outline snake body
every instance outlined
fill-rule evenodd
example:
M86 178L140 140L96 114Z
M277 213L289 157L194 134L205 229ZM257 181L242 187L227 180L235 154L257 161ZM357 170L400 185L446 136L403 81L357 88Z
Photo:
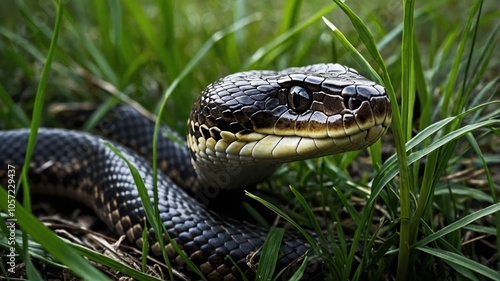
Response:
M188 124L187 148L168 141L160 142L158 151L160 167L165 168L158 178L159 206L160 217L169 234L207 280L241 280L243 275L250 279L255 278L255 268L268 230L253 225L221 216L207 210L204 205L184 191L180 186L187 188L196 195L203 192L203 187L222 188L233 188L251 185L266 177L281 163L363 148L373 143L385 133L391 121L390 104L383 87L368 80L352 69L336 64L322 64L298 68L291 68L280 71L252 71L230 75L208 86L194 105ZM128 166L94 135L70 130L40 128L29 175L34 192L66 196L88 205L117 235L125 235L131 243L142 249L142 232L145 213ZM147 157L151 151L152 126L149 121L135 118L129 111L124 111L103 129L112 131L130 147L134 148ZM29 131L25 129L0 132L0 178L5 185L7 164L22 167ZM299 234L288 231L283 239L276 272L286 268L285 276L297 269L310 246ZM153 178L152 167L145 157L115 142L115 145L138 170L152 199ZM198 278L165 238L166 251L172 266L189 276ZM317 261L308 264L303 279L321 276L321 263ZM157 257L162 255L152 230L150 230L151 250Z

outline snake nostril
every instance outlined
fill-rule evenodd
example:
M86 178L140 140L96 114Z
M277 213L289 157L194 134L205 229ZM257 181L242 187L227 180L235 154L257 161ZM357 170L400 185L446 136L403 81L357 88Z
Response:
M358 93L357 89L355 85L351 85L349 86L348 86L343 89L341 94L343 98L344 102L344 107L347 109L354 110L360 107L361 105L361 100L357 99Z
M344 100L344 105L346 109L355 110L359 108L361 106L362 102L362 101L354 97L345 97Z

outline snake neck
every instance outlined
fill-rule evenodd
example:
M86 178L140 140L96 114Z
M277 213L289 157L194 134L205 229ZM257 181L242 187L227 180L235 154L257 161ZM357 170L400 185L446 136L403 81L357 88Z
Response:
M271 176L280 165L278 164L254 164L250 166L240 165L236 165L228 163L222 165L219 163L209 163L201 161L192 160L193 166L197 173L198 181L205 184L202 185L217 189L235 189L255 186L257 183L261 182Z

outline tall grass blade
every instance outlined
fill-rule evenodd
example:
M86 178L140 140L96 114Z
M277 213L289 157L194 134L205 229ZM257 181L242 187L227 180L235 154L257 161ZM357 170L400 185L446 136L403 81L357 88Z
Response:
M471 34L470 30L473 24L474 18L476 14L480 8L482 4L482 0L476 0L473 5L470 12L468 20L463 30L462 36L460 40L453 64L452 69L451 67L450 75L446 84L445 94L443 102L442 112L442 116L448 116L460 113L461 107L463 107L463 104L460 105L453 97L457 97L459 99L463 92L461 87L458 93L455 92L455 88L458 84L457 83L458 75L461 68L460 67L463 61L463 55Z
M297 270L292 276L289 280L290 281L298 281L302 280L303 275L309 260L309 257L306 255L300 266Z
M332 31L335 36L343 46L346 50L348 54L350 54L353 59L359 67L360 69L364 71L367 76L378 83L382 83L382 79L378 74L371 66L368 62L347 39L336 26L323 16L323 20Z
M30 168L31 158L35 147L44 101L46 88L50 73L52 61L54 57L57 46L58 37L63 13L63 8L60 0L56 5L57 12L55 25L48 53L46 58L45 63L37 90L30 127L30 134L27 145L24 164L22 168L20 184L21 182L23 186L23 204L25 207L27 212L31 212L31 200L27 174ZM39 279L41 278L38 273L34 268L29 255L28 247L24 247L23 252L23 257L26 265L28 277L32 279ZM28 245L27 233L23 232L23 245Z
M418 250L425 252L432 255L440 258L446 262L452 263L464 268L468 269L482 275L487 278L494 280L500 280L500 273L497 272L483 265L461 255L452 252L446 251L440 249L425 247L417 247Z
M372 58L383 71L382 78L391 102L392 110L392 132L393 130L398 160L398 165L400 177L400 204L401 208L400 219L400 230L401 234L399 255L400 261L398 266L399 276L400 280L406 278L409 252L409 236L411 215L410 192L410 175L406 152L405 143L407 139L402 129L402 124L407 122L401 119L401 113L398 108L396 95L387 69L381 55L378 50L373 36L365 24L345 3L339 0L333 0L344 12L349 18L355 29L361 41L366 47ZM405 14L409 14L413 15L413 5L405 5ZM361 230L365 228L363 223L357 230L355 237L355 243L361 234ZM366 212L364 223L367 222L370 212ZM407 24L404 24L403 30L408 30ZM351 256L355 255L352 249ZM410 30L411 33L413 37L413 30ZM408 117L403 115L405 119Z
M404 10L403 23L403 32L401 56L402 81L401 92L401 115L403 118L401 123L402 127L402 137L405 141L411 138L413 118L413 109L415 101L415 87L414 62L413 64L414 54L413 50L414 44L414 26L413 22L414 18L414 0L405 0L403 3ZM404 179L405 183L401 185L399 190L400 194L400 214L401 218L400 227L400 236L399 245L398 264L396 280L402 281L408 279L408 271L410 255L409 249L411 245L410 237L412 215L412 210L410 194L411 182L412 182L411 175L405 166L403 171L399 170L401 175Z
M304 237L310 244L311 246L315 251L315 252L319 253L321 252L317 244L308 232L303 228L296 222L287 214L283 211L264 199L261 198L246 191L245 194L251 198L259 202L278 215L287 221L297 229Z
M494 213L500 211L500 203L496 203L492 205L485 208L472 213L446 226L439 230L434 233L428 235L422 239L414 243L414 247L419 247L424 246L452 232L464 227L469 224L481 218Z
M135 280L148 281L159 281L164 279L159 279L152 276L143 272L141 272L129 266L110 257L91 250L83 246L68 241L64 241L79 255L84 256L97 263L118 271L118 272L122 273ZM100 279L92 279L96 277L90 275L88 276L84 276L85 280L102 280Z
M281 228L271 227L263 245L261 258L260 258L256 273L256 280L260 280L263 281L268 280L272 280L278 258L280 252L281 242L285 232L285 230Z

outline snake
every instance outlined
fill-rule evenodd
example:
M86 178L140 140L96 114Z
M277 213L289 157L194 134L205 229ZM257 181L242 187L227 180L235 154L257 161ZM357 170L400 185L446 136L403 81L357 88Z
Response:
M172 129L162 127L157 147L159 172L157 182L159 216L168 234L164 246L171 267L194 279L219 280L251 280L256 278L256 271L268 230L244 221L232 219L208 210L203 199L210 200L210 190L245 188L257 184L268 177L284 163L366 148L382 137L391 125L391 105L384 87L366 78L355 70L341 64L323 63L274 71L270 70L247 71L229 75L207 86L195 102L187 122L187 135L185 143L171 140ZM131 244L142 250L145 211L132 176L126 162L101 141L102 136L68 129L40 127L28 174L33 193L61 196L73 199L90 207L115 235L124 235ZM137 111L127 108L113 111L113 116L100 123L103 131L113 132L115 136L110 141L138 171L150 195L153 199L153 176L151 158L154 123L146 118L137 118ZM285 280L300 266L305 256L311 254L311 244L297 231L286 231L281 243L275 271ZM2 184L6 187L7 165L22 168L30 132L28 128L0 131L0 177ZM301 279L310 280L323 276L323 266L320 259L310 259ZM150 250L153 255L161 257L162 251L152 229L148 229ZM186 256L197 271L186 263ZM173 246L174 241L182 255Z

